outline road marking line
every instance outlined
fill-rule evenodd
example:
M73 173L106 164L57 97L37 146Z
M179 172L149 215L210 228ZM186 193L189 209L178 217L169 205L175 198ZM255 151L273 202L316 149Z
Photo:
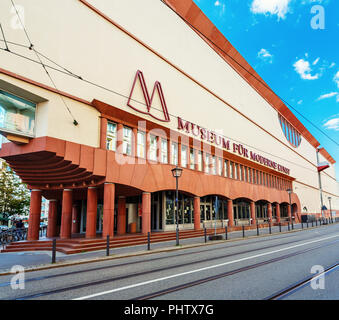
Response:
M170 279L207 270L235 263L260 257L272 254L291 249L309 244L326 240L334 238L339 237L339 235L335 235L333 236L327 237L307 242L284 248L247 257L231 261L226 262L219 264L192 270L185 272L164 277L146 281L139 283L105 291L98 293L77 298L71 300L84 300L103 295L133 288L145 285L152 283Z

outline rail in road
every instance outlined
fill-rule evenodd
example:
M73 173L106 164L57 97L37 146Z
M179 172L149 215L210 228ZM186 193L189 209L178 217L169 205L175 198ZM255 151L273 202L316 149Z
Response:
M339 243L339 237L338 226L333 226L321 234L315 229L309 229L310 232L301 232L296 234L278 235L272 235L272 239L264 238L248 242L230 243L225 242L213 245L213 247L190 250L186 249L179 253L154 257L141 258L140 260L115 263L82 270L76 270L55 274L49 274L36 276L26 279L26 283L38 284L45 280L58 280L68 284L61 287L37 291L21 295L15 295L13 299L23 300L61 296L66 293L76 299L82 300L96 298L131 289L182 277L183 281L178 285L168 285L164 290L152 290L143 295L130 295L129 299L138 300L151 299L164 296L170 293L177 292L188 288L197 287L202 284L225 278L254 269L269 265L311 252L330 247ZM218 272L214 275L193 280L189 280L189 276L208 270L217 270L225 266L230 266L238 262L254 262L225 272ZM137 265L148 264L152 265L145 270L102 278L100 271L108 270L113 274L117 271L121 272ZM273 299L280 298L284 295L309 282L311 278L307 278L282 290L268 298ZM116 286L116 283L123 283L127 284L110 290L100 291L92 294L79 296L78 292L94 292L103 285L109 285ZM78 283L72 283L72 279L81 274L88 274L96 274L95 279ZM0 291L9 286L10 282L0 282ZM257 258L265 258L271 255L279 255L262 261L257 262ZM179 258L191 257L193 261L181 262ZM325 273L337 269L337 265L326 269ZM157 262L167 262L165 266L157 267ZM205 258L199 256L207 253L214 256ZM257 248L247 249L247 245L258 245ZM155 273L160 273L166 275L157 278ZM137 281L138 277L152 280ZM235 252L229 253L231 249L240 249ZM279 243L271 243L271 240L279 241ZM226 259L234 259L230 261L222 262ZM178 262L173 263L173 256ZM10 295L5 299L12 299ZM201 264L208 264L202 267Z

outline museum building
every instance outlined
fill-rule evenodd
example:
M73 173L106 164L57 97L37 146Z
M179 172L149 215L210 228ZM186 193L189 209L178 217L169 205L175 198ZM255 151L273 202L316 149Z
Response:
M329 214L328 198L335 215L339 206L339 189L335 174L335 161L221 33L191 0L154 0L129 2L125 1L63 0L56 2L37 0L28 6L24 1L16 1L25 8L25 26L35 47L27 46L24 30L10 27L12 17L8 3L0 3L0 14L10 52L0 50L0 132L6 139L0 150L0 155L29 187L31 194L28 240L38 240L42 197L49 200L49 211L47 236L69 239L76 234L89 238L175 230L177 223L180 230L210 228L217 222L218 227L230 227L268 222L300 221L302 214ZM179 196L176 200L176 180L171 172L176 167L183 169L178 184ZM319 173L319 164L326 161L326 169Z

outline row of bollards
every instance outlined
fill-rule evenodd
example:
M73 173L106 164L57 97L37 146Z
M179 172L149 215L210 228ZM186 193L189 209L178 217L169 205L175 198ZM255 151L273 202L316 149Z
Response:
M318 226L319 221L319 226L327 224L331 224L339 222L339 218L325 218L321 219L315 220L315 225ZM55 238L52 241L52 264L56 262L56 252L57 242ZM106 241L106 256L110 256L110 238L111 237L107 236ZM151 234L149 231L147 234L147 250L151 250ZM292 220L291 224L288 220L288 231L294 230L294 225ZM229 227L225 226L225 240L228 240L228 228ZM204 238L206 244L207 242L207 230L205 226L204 231ZM178 246L179 240L179 233L176 229L176 243ZM258 237L260 234L260 229L257 221L256 228ZM272 226L270 221L268 225L269 229L269 234L272 234ZM242 229L242 237L245 238L245 227L243 224ZM282 226L279 222L279 232L282 232ZM301 222L301 228L304 229L304 224L305 223ZM307 228L309 228L309 223L310 222L306 221ZM314 226L314 221L310 221L313 228Z

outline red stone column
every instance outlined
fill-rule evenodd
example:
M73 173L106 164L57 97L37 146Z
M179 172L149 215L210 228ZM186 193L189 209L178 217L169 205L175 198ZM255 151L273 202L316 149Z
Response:
M41 190L34 189L31 191L30 206L29 222L27 240L39 240L40 219L41 213L41 203L42 199Z
M228 198L227 203L228 220L228 226L232 227L233 226L234 226L233 208L233 200L229 199Z
M61 224L60 235L60 239L67 239L71 238L72 218L72 190L70 189L65 189L63 190L62 209Z
M250 202L250 206L251 220L252 218L251 224L255 225L256 223L256 218L255 203L256 202L252 201Z
M291 217L291 207L289 203L288 206L288 218L291 223L292 218Z
M49 200L48 222L47 231L47 237L50 238L56 237L57 218L57 201L56 199L53 199Z
M273 204L269 203L267 205L267 210L269 221L272 222L272 205Z
M97 188L93 187L89 187L87 193L87 208L86 229L86 238L91 238L96 237L96 230L97 210Z
M143 192L142 197L142 233L144 234L148 234L146 233L151 232L151 194L148 192Z
M194 197L194 230L199 230L201 229L200 222L201 224L200 217L200 197Z
M276 205L276 222L279 223L280 223L280 206L278 202Z
M72 209L72 233L74 233L75 234L80 232L80 208L79 204L73 204Z
M105 239L106 238L108 234L110 238L114 236L114 216L115 194L115 184L111 183L105 183L104 186L104 190L103 211L103 228L102 235Z
M117 233L118 235L122 235L126 234L126 198L123 196L119 196L118 201L118 206L117 225Z

